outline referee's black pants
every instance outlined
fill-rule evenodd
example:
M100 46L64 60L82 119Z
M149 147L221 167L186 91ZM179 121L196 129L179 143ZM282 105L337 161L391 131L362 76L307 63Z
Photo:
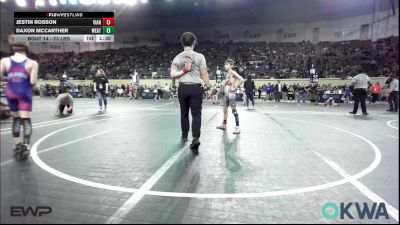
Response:
M388 110L392 110L397 112L398 110L399 105L398 101L398 97L399 93L398 91L393 91L389 94L388 101L390 109Z
M195 139L200 137L201 124L202 108L203 92L202 88L200 84L189 84L191 85L184 84L180 84L178 90L178 96L180 105L181 115L181 124L182 136L187 137L189 130L189 109L190 107L192 118L192 134Z
M354 106L353 113L357 113L360 102L361 104L362 113L365 114L367 113L366 106L367 91L365 89L361 88L358 88L354 90Z
M247 101L247 106L249 106L249 100L251 101L253 106L254 106L254 95L252 90L245 90Z

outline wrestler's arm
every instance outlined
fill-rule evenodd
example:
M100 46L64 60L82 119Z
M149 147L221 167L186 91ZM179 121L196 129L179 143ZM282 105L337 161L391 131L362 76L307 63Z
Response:
M239 80L239 82L235 87L234 86L235 90L240 87L241 87L241 86L244 82L245 81L243 77L239 75L236 71L232 71L232 74L235 79Z
M39 66L37 62L32 60L31 62L32 66L32 68L30 76L30 82L32 86L35 86L37 81Z

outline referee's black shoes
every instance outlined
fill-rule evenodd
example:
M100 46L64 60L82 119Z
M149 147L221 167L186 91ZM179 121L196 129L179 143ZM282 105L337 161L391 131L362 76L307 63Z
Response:
M182 143L184 143L188 141L188 137L184 135L182 135L181 140Z
M366 116L370 115L367 113L362 113L362 115ZM356 115L358 113L352 112L348 112L351 114Z
M191 151L192 149L193 154L197 155L198 153L198 147L200 146L200 142L198 137L195 138L194 137L190 146Z

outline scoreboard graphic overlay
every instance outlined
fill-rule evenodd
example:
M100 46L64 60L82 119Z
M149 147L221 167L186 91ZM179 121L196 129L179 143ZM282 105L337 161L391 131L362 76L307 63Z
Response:
M114 42L114 27L115 23L114 16L114 12L14 12L14 34L17 41L42 42Z

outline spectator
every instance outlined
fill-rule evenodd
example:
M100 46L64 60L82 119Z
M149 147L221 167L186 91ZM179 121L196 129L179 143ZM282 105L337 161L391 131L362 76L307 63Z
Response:
M122 87L119 87L117 91L117 98L124 97L124 89L123 91Z
M221 61L228 57L228 53L233 55L239 66L241 74L254 74L254 79L261 78L299 78L309 78L309 68L312 64L321 77L335 77L346 78L356 73L357 67L365 61L370 60L375 55L376 66L365 71L372 76L385 76L396 75L399 69L398 44L398 37L386 37L373 42L369 40L358 40L331 42L320 42L315 45L310 42L303 42L295 43L291 42L279 43L271 42L220 44L210 42L200 45L199 51L207 57L209 68L216 68ZM47 53L33 54L32 58L38 60L42 79L59 79L64 72L74 79L91 79L100 65L109 79L129 79L133 70L139 73L141 78L149 78L154 71L158 76L167 78L169 74L168 69L172 59L180 50L180 44L167 44L157 47L151 47L143 46L132 48L113 49L76 53L71 52L57 53ZM122 89L126 92L126 83ZM374 43L376 49L371 48Z
M399 86L399 82L396 76L395 75L391 75L391 78L392 80L390 84L390 88L388 93L389 95L388 100L390 109L386 111L393 112L398 112L398 102Z
M379 101L379 96L380 96L382 92L382 87L381 89L380 85L378 81L377 83L372 86L371 85L370 91L372 98L372 103L375 103L378 99Z
M169 100L170 94L170 87L168 83L166 83L163 90L163 95L165 100Z
M278 102L279 103L281 98L282 92L282 84L281 86L280 81L277 81L279 82L275 85L274 90L275 98L275 102Z
M344 96L345 94L345 99L346 103L350 103L349 102L351 98L351 90L349 86L347 85L345 88L344 93L345 91Z
M305 85L301 85L298 89L297 94L298 92L298 96L297 101L299 104L301 100L304 104L305 102L305 100L306 90L304 86Z
M288 88L286 84L283 84L282 89L282 100L286 101L287 99L288 101L288 95L287 97L288 93Z
M295 95L293 86L289 86L287 95L288 101L294 101Z

